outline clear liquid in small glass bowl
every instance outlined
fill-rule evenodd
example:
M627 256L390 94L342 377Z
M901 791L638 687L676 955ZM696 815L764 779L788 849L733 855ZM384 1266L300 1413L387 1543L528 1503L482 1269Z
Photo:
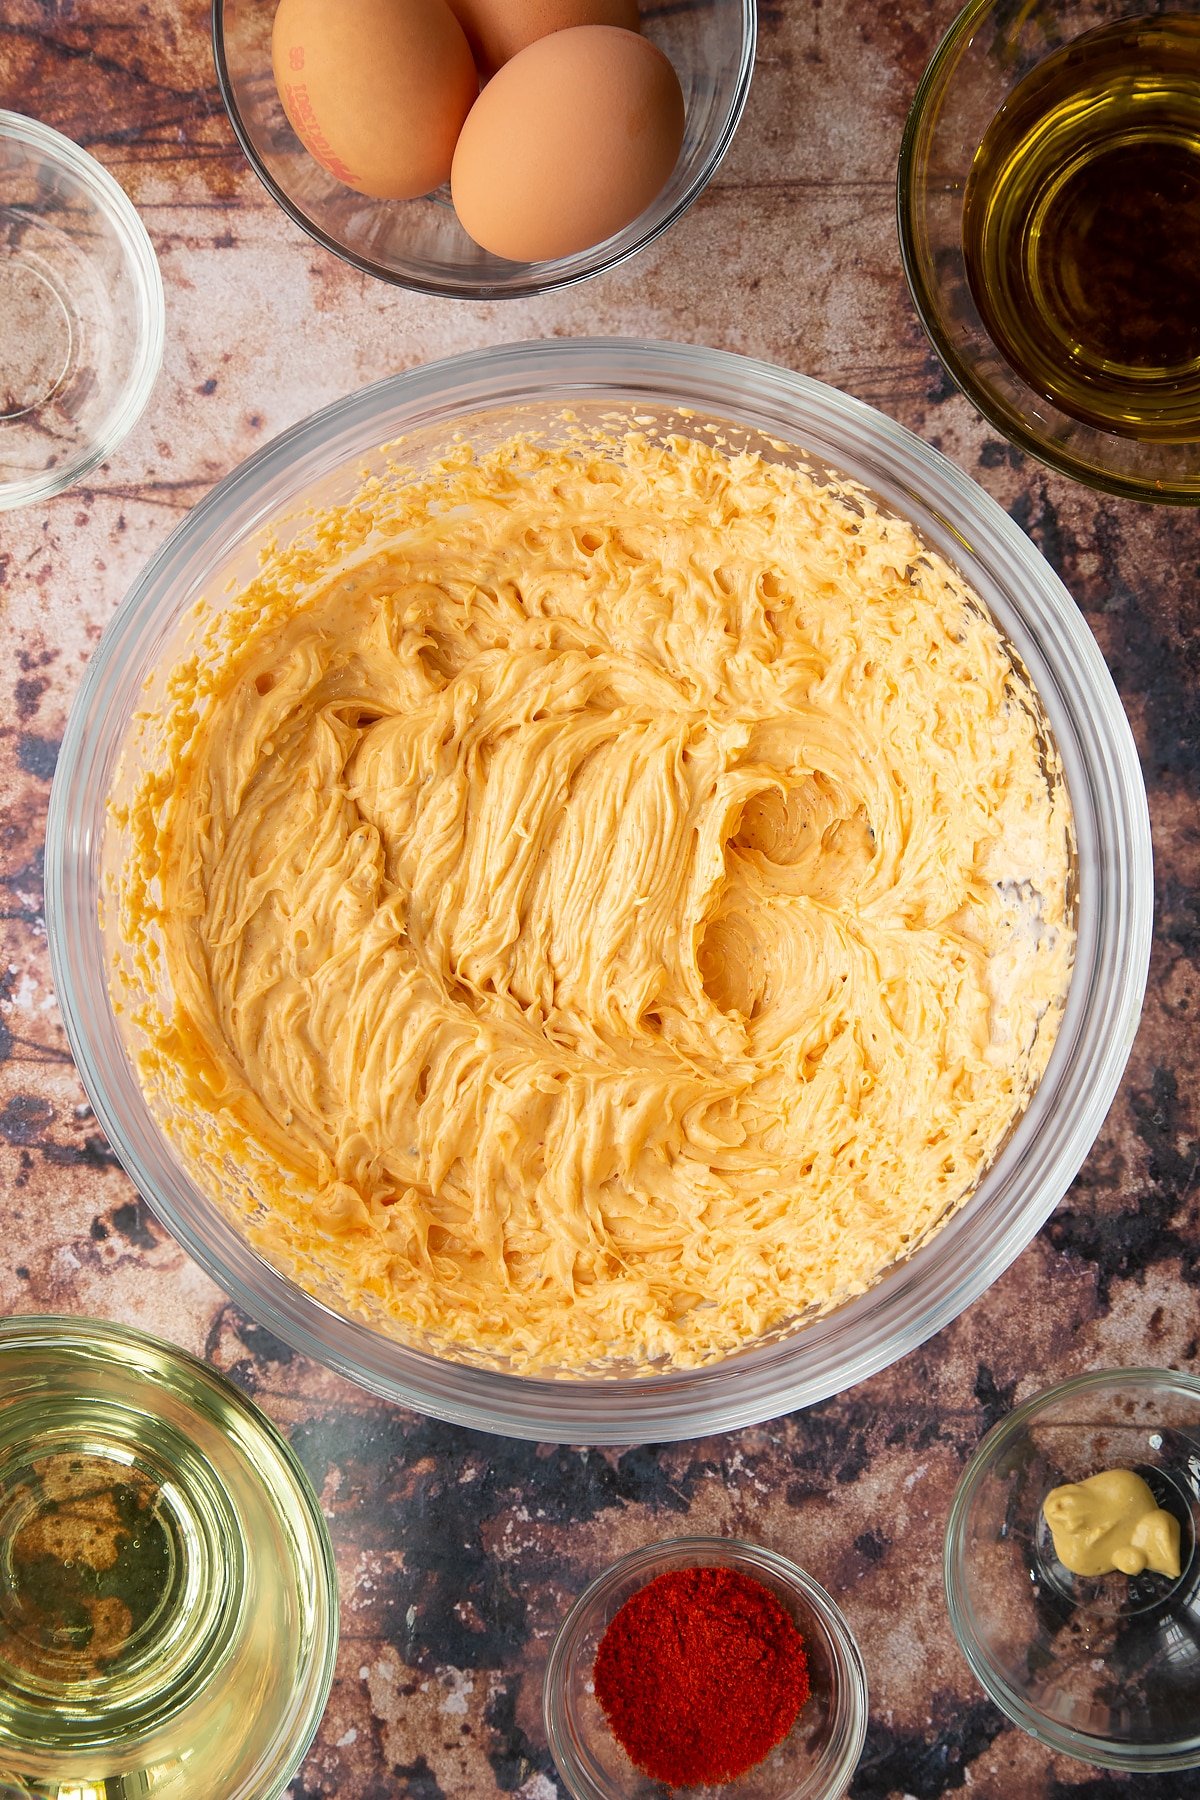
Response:
M58 132L20 114L0 111L0 511L45 500L81 479L115 449L139 418L159 373L164 337L164 298L160 271L148 236L129 198L101 165Z

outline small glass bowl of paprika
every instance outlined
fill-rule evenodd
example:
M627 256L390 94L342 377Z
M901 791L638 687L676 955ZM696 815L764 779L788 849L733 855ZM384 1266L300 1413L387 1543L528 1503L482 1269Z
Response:
M656 1800L681 1790L735 1796L737 1800L840 1800L862 1753L867 1721L867 1684L860 1652L839 1610L822 1588L797 1566L775 1552L730 1538L675 1538L629 1553L596 1579L572 1606L553 1642L545 1676L544 1711L549 1744L561 1778L574 1800Z

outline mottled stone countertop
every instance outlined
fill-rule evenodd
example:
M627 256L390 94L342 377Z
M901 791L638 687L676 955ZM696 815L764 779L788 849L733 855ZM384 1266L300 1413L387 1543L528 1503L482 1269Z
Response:
M540 1719L540 1679L550 1637L570 1598L619 1551L679 1531L745 1534L795 1557L840 1598L870 1667L873 1719L855 1800L927 1800L961 1791L989 1800L1185 1800L1200 1795L1200 1775L1121 1780L1052 1756L1007 1724L977 1688L951 1636L940 1587L940 1545L950 1494L966 1458L990 1422L1048 1381L1095 1366L1147 1362L1195 1368L1200 1330L1200 819L1200 515L1103 499L1012 452L948 385L919 331L902 279L894 227L893 173L906 105L954 0L763 0L758 68L742 130L710 191L662 241L615 273L541 302L462 304L410 296L358 275L312 244L272 205L245 164L218 101L204 0L5 0L0 10L0 103L55 124L98 156L135 200L160 254L168 299L166 365L144 420L106 466L48 507L0 516L0 913L0 1173L3 1214L0 1309L104 1314L173 1338L234 1376L290 1434L324 1499L338 1551L344 1628L333 1698L292 1800L516 1796L547 1800L557 1791ZM953 1325L888 1372L821 1406L748 1431L672 1447L582 1452L475 1436L373 1400L284 1347L233 1308L156 1224L118 1167L82 1097L51 991L40 890L44 825L57 748L81 668L130 580L193 503L248 453L313 409L382 374L487 342L588 332L658 335L749 352L840 385L916 430L977 476L1060 571L1097 634L1130 713L1149 785L1157 858L1157 930L1146 1011L1121 1093L1073 1191L1011 1270Z

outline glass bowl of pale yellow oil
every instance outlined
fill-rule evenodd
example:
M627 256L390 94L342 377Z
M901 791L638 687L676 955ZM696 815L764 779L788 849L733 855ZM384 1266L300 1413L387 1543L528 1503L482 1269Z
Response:
M1188 504L1200 501L1200 8L1191 0L1126 5L1123 0L1065 0L1034 6L971 0L945 36L919 86L906 127L897 175L900 242L909 285L922 322L948 373L971 401L1007 438L1053 467L1098 488L1135 498Z
M284 1439L233 1385L189 1356L144 1334L97 1320L16 1316L0 1323L0 1793L28 1800L111 1800L150 1793L168 1800L279 1800L316 1731L329 1692L338 1636L336 1577L328 1531L308 1479Z
M952 1504L945 1545L945 1580L951 1622L972 1670L991 1698L1017 1725L1057 1753L1132 1773L1200 1767L1200 1380L1176 1370L1140 1369L1089 1372L1028 1399L988 1434L969 1463ZM1161 1534L1147 1535L1128 1501L1115 1505L1095 1487L1117 1471L1121 1482L1142 1488Z

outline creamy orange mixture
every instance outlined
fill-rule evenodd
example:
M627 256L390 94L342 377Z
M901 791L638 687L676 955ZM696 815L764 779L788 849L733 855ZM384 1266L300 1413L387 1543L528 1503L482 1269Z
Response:
M123 1001L141 1032L140 1070L152 1104L201 1182L245 1214L270 1255L324 1295L423 1344L576 1371L629 1359L698 1364L864 1290L967 1197L1023 1107L1051 1051L1070 972L1070 809L1034 695L981 606L950 567L860 491L706 441L618 441L513 442L477 457L464 445L426 473L369 485L354 505L319 519L306 547L274 554L235 605L210 620L141 733L150 771L115 814L125 850L119 888Z

